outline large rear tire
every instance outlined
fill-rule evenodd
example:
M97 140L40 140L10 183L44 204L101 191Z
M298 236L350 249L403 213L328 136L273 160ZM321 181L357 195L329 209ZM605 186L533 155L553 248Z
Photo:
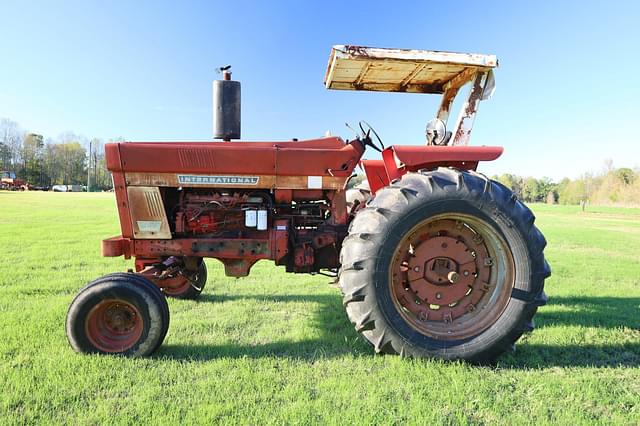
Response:
M169 311L167 301L159 289L151 282L140 275L128 273L115 273L100 278L86 285L73 300L68 311L66 321L66 332L70 344L77 352L88 353L116 354L137 357L152 354L162 343L168 330L169 322Z
M340 283L348 316L355 327L374 347L375 351L413 357L434 357L446 359L461 359L481 363L492 362L499 354L515 349L514 344L524 332L534 330L533 318L538 307L545 304L544 281L551 273L543 254L546 241L534 224L534 215L504 186L477 173L446 168L433 171L407 174L390 186L379 190L366 207L357 213L341 251Z

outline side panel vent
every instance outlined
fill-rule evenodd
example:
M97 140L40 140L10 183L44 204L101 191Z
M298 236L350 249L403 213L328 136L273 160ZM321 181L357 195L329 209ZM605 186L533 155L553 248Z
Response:
M178 150L179 161L181 166L187 168L209 169L211 170L215 169L214 162L213 153L209 150L194 148L183 148Z
M162 204L159 193L157 192L144 192L144 194L146 201L149 214L150 217L161 218L165 215L164 214Z
M127 189L133 232L136 239L171 239L171 234L160 192L159 187L131 186Z

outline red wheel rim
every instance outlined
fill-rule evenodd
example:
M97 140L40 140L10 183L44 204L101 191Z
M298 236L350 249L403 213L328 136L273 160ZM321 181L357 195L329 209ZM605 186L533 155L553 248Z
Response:
M178 296L186 292L191 287L191 283L187 277L181 275L174 278L172 278L161 281L162 285L162 289L165 294L172 296Z
M462 339L479 334L497 321L508 304L515 277L514 264L510 249L504 239L491 225L477 217L461 214L445 214L432 217L419 223L405 235L397 247L391 262L389 283L393 302L403 319L414 329L427 336L442 340Z
M130 303L122 300L114 299L108 299L102 301L92 308L87 316L86 323L86 333L89 340L95 347L104 352L111 353L118 353L123 352L131 348L138 342L142 335L143 329L143 319L137 307Z

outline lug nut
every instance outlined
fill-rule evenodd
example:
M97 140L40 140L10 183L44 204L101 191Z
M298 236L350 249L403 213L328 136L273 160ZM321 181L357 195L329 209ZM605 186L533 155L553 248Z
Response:
M448 273L447 277L450 282L454 284L459 281L460 276L457 272L453 271L452 271Z

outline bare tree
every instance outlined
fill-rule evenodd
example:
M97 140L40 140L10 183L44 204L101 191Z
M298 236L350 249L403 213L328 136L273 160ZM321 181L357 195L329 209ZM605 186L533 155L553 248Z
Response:
M21 150L23 141L23 132L18 124L10 119L2 118L0 121L0 144L2 144L0 153L2 156L1 160L3 169L13 169L20 165Z

